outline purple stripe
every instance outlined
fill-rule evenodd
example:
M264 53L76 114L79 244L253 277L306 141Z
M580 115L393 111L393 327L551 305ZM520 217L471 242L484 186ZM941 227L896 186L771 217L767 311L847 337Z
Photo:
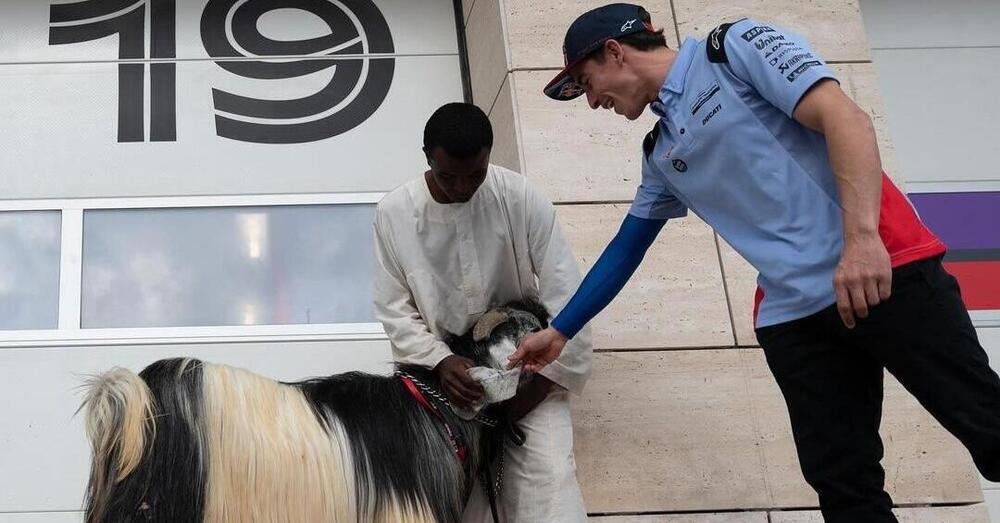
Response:
M957 192L955 193L914 193L908 195L923 221L933 232L939 236L950 249L1000 249L1000 192Z

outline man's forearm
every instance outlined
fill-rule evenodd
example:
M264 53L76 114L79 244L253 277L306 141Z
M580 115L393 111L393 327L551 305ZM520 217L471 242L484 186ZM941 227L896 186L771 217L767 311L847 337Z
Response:
M552 320L552 326L567 338L573 338L581 328L609 304L621 290L638 267L647 251L667 220L653 220L627 215L620 229L584 279L580 287L563 310Z
M844 212L843 222L845 241L855 237L877 234L881 199L882 168L877 145L877 140L871 120L862 110L858 109L829 119L824 126L830 162L838 186L842 208Z

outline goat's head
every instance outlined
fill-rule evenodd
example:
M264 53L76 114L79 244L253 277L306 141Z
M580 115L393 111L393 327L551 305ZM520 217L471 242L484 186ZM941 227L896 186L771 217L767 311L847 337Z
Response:
M455 354L468 358L477 365L500 370L506 369L508 357L515 351L518 344L526 335L544 329L548 324L548 314L542 305L535 302L514 302L495 308L482 315L472 329L462 336L450 336L447 340L448 345Z
M507 398L491 396L501 389L510 389L501 383L512 384L511 380L515 380L518 388L531 378L529 374L516 371L515 376L506 370L509 356L513 354L521 340L529 334L544 329L548 324L548 314L544 307L536 302L513 302L486 312L468 332L461 336L449 336L446 340L453 353L470 359L478 368L469 370L471 375L482 382L487 391L487 401L491 402ZM489 382L496 383L498 388L490 391ZM480 366L490 370L475 374Z

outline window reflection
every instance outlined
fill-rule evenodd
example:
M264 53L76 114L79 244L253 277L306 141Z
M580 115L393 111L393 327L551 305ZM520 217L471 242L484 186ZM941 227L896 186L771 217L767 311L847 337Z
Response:
M83 328L334 323L374 322L371 301L374 257L371 230L374 205L369 204L168 209L93 210L85 212L82 304Z
M59 273L61 246L61 213L57 211L0 211L0 330L29 329L53 329L58 326L59 302Z

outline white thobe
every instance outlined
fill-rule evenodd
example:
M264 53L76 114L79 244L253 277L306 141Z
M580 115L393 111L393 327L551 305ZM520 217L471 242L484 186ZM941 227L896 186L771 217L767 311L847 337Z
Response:
M452 351L440 340L446 333L463 334L489 309L512 301L531 299L541 302L552 315L561 310L580 283L580 271L559 226L553 204L529 186L523 176L498 166L490 166L486 179L469 202L443 205L434 201L422 176L389 193L378 205L375 218L376 269L375 274L375 315L388 333L395 361L433 368ZM540 373L573 393L580 394L591 369L590 332L583 331L567 344L560 357Z
M542 303L552 315L561 310L581 282L579 269L559 226L553 204L529 186L523 176L492 164L485 180L469 202L452 204L436 203L422 175L385 196L377 207L374 226L376 251L375 292L375 315L388 333L395 361L433 368L452 352L441 340L446 333L464 334L488 309L513 301L532 299ZM525 446L506 446L504 487L499 501L506 521L578 522L587 519L575 474L569 394L556 388L549 397L517 423L527 436ZM559 358L540 373L567 391L580 394L589 375L592 355L589 330L585 329L567 344ZM468 522L490 521L490 511L477 487L462 520Z

